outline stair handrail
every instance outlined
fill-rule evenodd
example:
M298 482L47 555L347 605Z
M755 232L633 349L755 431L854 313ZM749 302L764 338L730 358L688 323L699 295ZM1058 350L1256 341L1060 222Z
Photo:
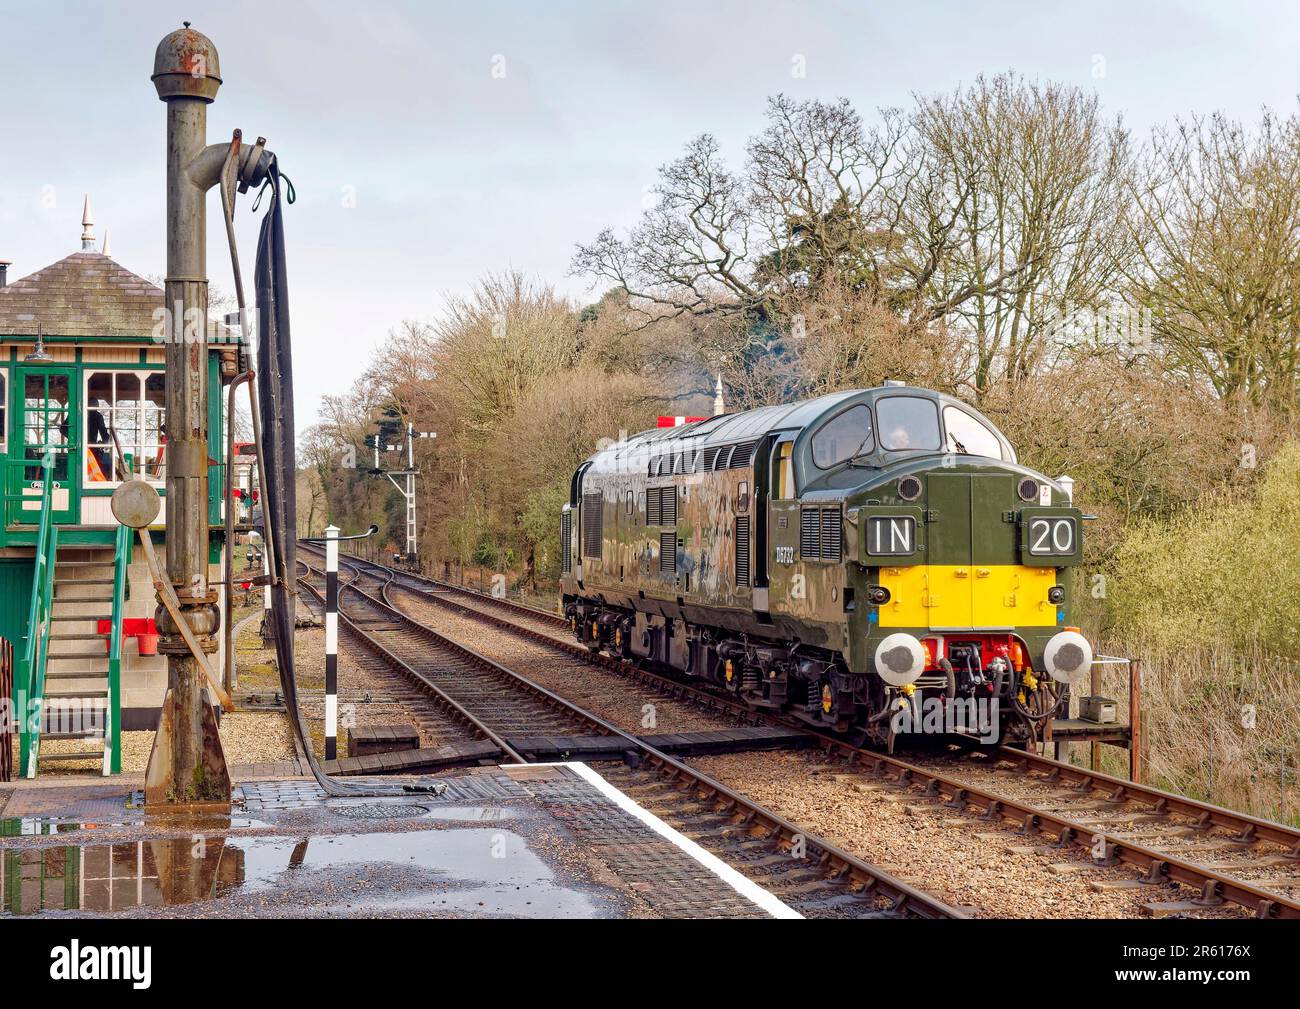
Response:
M109 646L108 695L104 732L106 745L104 763L104 775L121 773L121 687L120 682L123 621L125 606L126 573L132 559L133 529L119 524L115 536L115 553L111 623Z
M55 454L47 449L40 463L42 474L41 506L27 628L14 685L22 684L25 693L20 702L20 776L30 778L36 775L40 733L44 716L43 705L52 608L54 557L57 550L58 528L52 522L52 476ZM23 464L30 465L29 460L20 460Z

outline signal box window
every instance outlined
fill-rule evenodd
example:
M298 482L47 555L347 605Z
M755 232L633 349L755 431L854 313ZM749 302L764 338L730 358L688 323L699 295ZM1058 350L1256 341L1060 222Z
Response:
M85 484L89 487L113 485L125 479L127 465L136 476L156 484L164 481L165 434L164 423L165 395L165 375L160 371L102 371L89 373L86 382L86 448L84 464ZM120 446L122 461L117 460L114 445L114 433Z
M889 451L910 450L937 451L940 447L940 438L938 410L934 401L913 396L893 396L881 400L877 406L881 447Z

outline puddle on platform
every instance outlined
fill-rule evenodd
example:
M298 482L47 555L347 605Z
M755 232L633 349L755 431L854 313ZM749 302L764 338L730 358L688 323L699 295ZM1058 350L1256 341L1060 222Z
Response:
M206 832L271 826L269 821L239 811L230 813L174 813L128 816L114 816L102 819L75 819L70 817L42 816L0 819L0 838L13 837L42 836L83 831L133 827L145 824L160 828L172 828Z
M253 897L274 914L290 914L298 907L358 913L383 911L589 917L603 913L588 893L560 884L551 868L533 853L522 836L506 831L467 827L393 833L347 834L296 840L279 837L146 840L104 845L73 845L0 851L0 917L66 911L113 913L140 907L162 907L216 900L204 913L222 915L224 906L237 911L243 896Z

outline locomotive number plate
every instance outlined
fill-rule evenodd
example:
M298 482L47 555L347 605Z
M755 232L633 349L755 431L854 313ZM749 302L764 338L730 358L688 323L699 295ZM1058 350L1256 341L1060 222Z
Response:
M1076 552L1076 525L1073 517L1038 516L1030 520L1028 532L1028 548L1030 553L1037 556L1070 556Z
M867 541L867 554L875 556L898 556L909 555L915 552L916 544L916 519L910 516L872 516L868 518Z

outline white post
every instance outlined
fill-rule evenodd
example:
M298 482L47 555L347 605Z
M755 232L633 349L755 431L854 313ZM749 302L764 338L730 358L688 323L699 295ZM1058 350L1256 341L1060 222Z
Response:
M325 760L337 759L337 692L338 586L338 527L331 525L326 528L326 597L325 620L326 647L325 694Z
M266 540L264 536L259 536L259 548L262 559L263 574L266 578L263 589L263 614L260 631L264 643L270 643L274 641L270 578L270 566Z
M407 513L406 517L407 525L407 545L408 563L415 564L417 557L416 526L415 475L413 471L407 477Z

